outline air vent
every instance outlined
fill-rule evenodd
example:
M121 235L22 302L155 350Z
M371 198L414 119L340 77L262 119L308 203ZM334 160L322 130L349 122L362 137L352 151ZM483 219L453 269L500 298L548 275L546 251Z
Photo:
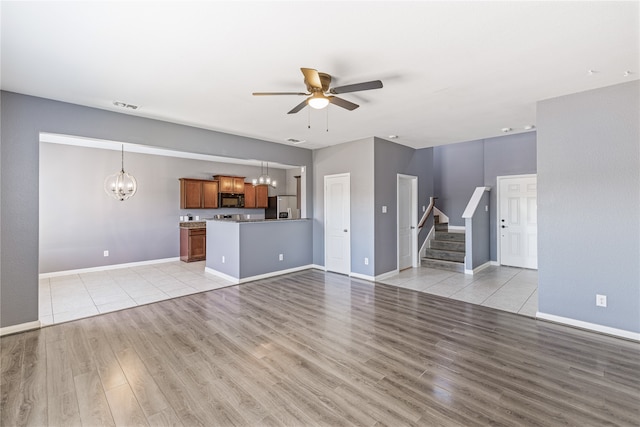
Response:
M114 101L113 104L115 106L122 108L124 108L133 110L137 110L139 107L139 106L118 101Z
M300 140L293 138L287 138L286 141L294 145L302 144L303 143L307 141L303 140Z

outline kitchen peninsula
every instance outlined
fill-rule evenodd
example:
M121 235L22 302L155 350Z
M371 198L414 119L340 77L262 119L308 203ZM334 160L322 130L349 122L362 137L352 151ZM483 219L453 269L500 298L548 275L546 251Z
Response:
M260 219L256 220L211 219L206 221L206 266L205 271L236 283L241 283L258 279L310 268L312 264L312 222L307 219Z

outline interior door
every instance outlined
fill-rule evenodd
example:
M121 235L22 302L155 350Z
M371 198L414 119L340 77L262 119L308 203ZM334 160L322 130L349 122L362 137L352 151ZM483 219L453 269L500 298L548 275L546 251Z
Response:
M414 246L414 231L416 227L417 214L414 212L416 207L413 198L413 181L415 177L398 175L398 204L397 208L398 216L398 269L402 270L413 266L414 262L414 250L417 250L417 240Z
M499 177L499 222L498 227L500 239L500 264L525 268L537 269L537 178L534 174L525 176L507 177Z
M344 274L350 274L350 174L326 175L325 178L325 252L325 266L326 270Z

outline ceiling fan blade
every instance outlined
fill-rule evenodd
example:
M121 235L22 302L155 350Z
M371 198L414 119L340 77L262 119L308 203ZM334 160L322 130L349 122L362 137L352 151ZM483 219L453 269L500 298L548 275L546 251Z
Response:
M298 112L304 108L306 105L307 107L307 100L305 99L304 101L299 104L287 113L288 114L293 114Z
M376 80L372 81L342 86L333 88L330 91L330 93L335 94L339 94L352 92L359 91L369 90L382 88L384 86L380 80Z
M339 106L348 110L351 111L359 107L359 105L338 97L334 96L328 96L329 101L333 104Z
M307 96L311 95L307 93L293 92L253 92L252 95L257 96L261 96L282 95L299 95Z
M304 74L305 80L308 86L322 90L322 83L318 71L314 69L305 68L301 68L302 73Z

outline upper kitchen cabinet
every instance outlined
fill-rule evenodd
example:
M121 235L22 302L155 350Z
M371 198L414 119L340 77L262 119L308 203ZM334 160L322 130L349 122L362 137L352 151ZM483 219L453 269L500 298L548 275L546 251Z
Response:
M213 209L218 208L218 181L213 181L203 180L184 178L180 178L180 209Z
M252 183L245 183L244 186L244 207L247 208L256 208L256 196L255 185L254 187Z
M261 185L255 185L255 208L268 208L268 185L263 184Z
M244 177L240 177L224 176L217 175L213 178L219 181L219 193L227 193L244 194L245 186Z
M245 183L244 198L244 208L268 208L268 185L264 184L256 185L249 183Z

